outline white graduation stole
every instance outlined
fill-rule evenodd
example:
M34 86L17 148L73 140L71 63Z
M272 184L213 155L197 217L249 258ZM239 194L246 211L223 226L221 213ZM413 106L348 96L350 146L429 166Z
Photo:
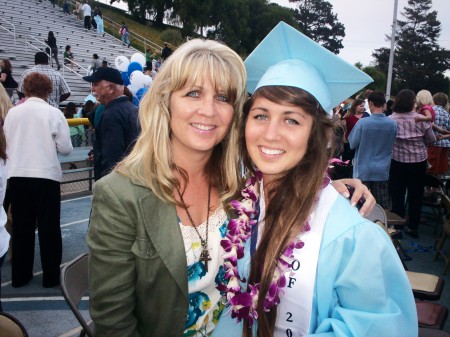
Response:
M294 260L291 271L285 273L287 282L286 286L284 289L284 295L280 297L280 303L277 307L277 316L274 337L292 337L303 336L308 334L310 327L312 308L315 286L317 266L323 231L329 212L339 193L329 184L322 192L320 196L319 202L311 216L310 223L311 230L298 236L306 243L303 248L294 250Z

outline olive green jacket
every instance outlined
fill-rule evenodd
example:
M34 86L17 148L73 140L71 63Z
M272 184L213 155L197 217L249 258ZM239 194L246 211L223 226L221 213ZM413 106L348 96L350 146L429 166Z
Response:
M90 313L95 325L95 336L124 337L130 336L149 337L182 337L187 317L188 297L187 264L183 240L174 205L164 202L153 194L151 190L141 185L134 183L128 178L113 171L97 182L94 190L92 212L87 240L90 251L89 273L90 299Z

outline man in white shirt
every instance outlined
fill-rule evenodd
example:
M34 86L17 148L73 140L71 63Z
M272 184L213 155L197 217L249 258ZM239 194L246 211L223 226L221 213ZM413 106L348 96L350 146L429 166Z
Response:
M87 0L84 0L84 3L82 7L84 18L84 28L86 28L88 30L92 29L91 28L91 8L89 4L88 5Z

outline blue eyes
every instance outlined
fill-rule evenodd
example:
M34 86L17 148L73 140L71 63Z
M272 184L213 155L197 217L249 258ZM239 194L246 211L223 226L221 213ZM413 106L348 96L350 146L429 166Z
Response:
M287 118L286 121L286 123L294 125L299 125L299 124L295 119Z
M284 123L292 125L297 125L301 124L296 120L291 118L285 118L284 121ZM265 121L269 119L270 118L266 115L262 114L259 114L254 116L254 119L262 121Z
M228 96L227 98L225 95L218 95L217 97L217 101L218 100L222 102L229 102Z
M219 95L215 96L216 100L219 100L217 101L228 103L229 101L228 97L222 94L217 94ZM200 92L196 90L195 90L187 93L186 96L196 98L200 97Z
M196 91L192 91L188 92L186 96L193 97L198 97L199 95L200 94Z

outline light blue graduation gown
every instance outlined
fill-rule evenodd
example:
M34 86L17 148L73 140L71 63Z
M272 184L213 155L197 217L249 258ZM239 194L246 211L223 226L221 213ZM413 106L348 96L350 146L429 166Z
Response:
M308 336L371 337L418 337L417 312L411 288L404 269L390 239L381 227L361 217L355 208L350 206L349 201L340 196L335 200L325 223L318 259L312 312ZM238 323L226 312L230 309L226 307L212 337L237 337L242 335L242 323ZM247 241L244 258L240 260L238 266L240 275L248 276L250 257L250 245Z

